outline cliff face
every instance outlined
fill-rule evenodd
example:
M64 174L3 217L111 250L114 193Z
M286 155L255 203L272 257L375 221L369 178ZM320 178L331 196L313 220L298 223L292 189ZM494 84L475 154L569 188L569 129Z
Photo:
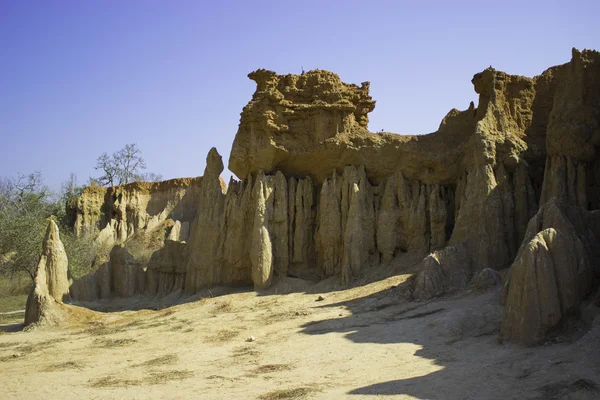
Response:
M594 259L582 250L598 245L596 237L580 222L573 222L577 228L551 220L539 226L528 222L547 201L555 198L563 205L581 208L584 221L592 216L584 211L599 208L600 169L597 153L600 142L600 53L593 51L573 51L571 62L551 68L534 78L512 76L490 68L474 76L472 82L480 100L465 111L451 110L434 133L420 137L370 133L366 128L367 116L374 104L368 94L368 82L359 87L342 83L337 76L323 71L311 71L300 76L275 74L262 69L248 76L257 82L257 91L242 112L240 126L231 151L230 169L247 182L279 180L279 188L252 199L258 210L263 202L277 204L277 193L288 187L288 213L278 220L288 226L287 232L257 217L251 224L253 235L261 235L255 246L271 248L258 258L264 269L259 286L273 274L293 269L297 232L301 232L307 256L296 268L297 274L322 278L338 274L345 283L372 266L388 263L401 252L421 252L425 258L417 265L412 297L423 300L465 288L476 273L486 268L499 269L513 265L516 275L526 280L529 275L522 271L530 258L537 257L540 271L555 268L555 279L528 283L539 288L535 292L510 279L513 299L528 293L557 293L559 306L551 311L553 321L540 322L536 327L515 327L515 321L532 321L526 313L543 313L532 304L519 308L510 303L503 331L506 338L528 344L536 342L573 313L565 298L575 305L592 289L580 282L593 282L600 277L600 271L587 265ZM308 201L290 195L296 181L309 182ZM278 247L288 245L288 258L274 257ZM294 218L298 206L308 205L301 219ZM567 260L566 255L576 251L577 257ZM578 275L566 283L566 277Z
M418 251L424 254L443 249L448 245L462 247L461 267L468 278L479 269L507 267L514 258L530 218L536 213L541 191L546 155L546 132L559 86L571 64L552 68L535 78L512 76L489 68L473 77L474 90L480 95L477 107L473 104L465 111L452 110L443 120L438 131L429 135L409 136L370 133L366 128L367 114L375 105L368 94L368 82L359 87L342 83L337 76L325 71L311 71L300 76L290 75L280 76L262 69L248 76L257 82L257 90L251 102L244 108L230 159L230 169L241 177L248 176L247 184L283 173L281 191L295 190L292 180L308 181L310 199L301 205L310 204L305 220L297 221L294 214L298 199L288 196L287 235L270 234L294 249L296 237L289 232L303 231L308 252L302 274L312 273L321 278L339 274L345 282L370 265L390 262L399 252ZM456 258L440 256L438 262L442 271L455 268L440 260L452 260ZM288 256L279 270L284 271L295 261ZM421 295L429 297L425 289Z
M336 276L345 284L377 266L389 266L400 254L410 252L422 261L404 268L417 273L411 287L414 299L427 299L464 289L479 271L512 267L514 272L507 284L507 318L503 325L504 338L531 344L564 321L561 316L539 317L535 327L516 326L524 315L541 312L536 302L514 306L532 288L568 299L573 307L593 289L600 272L590 266L594 258L581 250L598 245L597 238L583 222L561 223L561 218L541 218L538 209L556 197L561 207L577 207L582 213L569 213L569 218L590 219L589 210L600 208L600 165L597 154L600 141L600 53L574 50L571 62L551 68L534 78L509 75L490 68L474 76L472 82L480 100L463 111L451 110L434 133L412 137L367 131L368 113L374 109L367 81L360 86L344 84L335 73L317 70L298 75L279 75L262 69L248 75L257 83L256 93L241 114L240 126L232 147L229 168L244 180L232 180L226 189L219 177L224 165L215 148L209 152L204 178L187 186L139 195L134 189L87 193L78 208L78 230L100 229L109 220L119 240L163 217L174 215L187 196L193 204L179 220L192 221L187 244L170 244L153 255L154 264L141 279L150 287L194 293L202 288L217 285L253 285L257 289L267 288L276 277L291 276L315 280ZM553 271L554 277L534 282L528 267L534 260L539 271ZM564 315L572 315L572 306L553 307ZM108 211L97 216L93 212L101 203ZM562 256L576 250L575 259ZM162 204L148 211L153 201ZM118 293L113 284L108 292ZM590 285L580 288L586 278ZM565 276L572 282L562 285Z
M186 234L189 229L189 225L196 215L199 197L199 189L202 178L180 178L156 183L138 182L120 186L106 188L100 187L87 187L77 201L75 224L75 232L77 236L102 232L101 239L105 241L118 242L123 242L141 230L150 230L156 227L168 218L179 221L179 231ZM180 238L184 241L188 236Z
M564 69L563 77L557 87L552 110L550 114L547 132L548 155L546 161L545 176L541 204L555 195L571 204L587 209L600 209L600 164L598 153L600 142L600 53L592 51L578 52L574 50L572 60Z

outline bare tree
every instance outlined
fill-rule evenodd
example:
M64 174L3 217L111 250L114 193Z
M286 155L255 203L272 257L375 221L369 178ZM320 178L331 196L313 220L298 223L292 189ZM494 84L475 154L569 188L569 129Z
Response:
M147 173L143 175L143 180L147 182L159 182L163 180L163 176L160 174L151 173Z
M19 214L26 215L36 212L40 209L39 205L45 202L51 194L48 188L44 185L42 176L40 172L36 171L28 175L18 174L16 178L10 179L3 179L0 183L0 199L1 211L13 215Z
M81 195L83 190L83 186L78 185L77 176L73 173L71 173L68 180L62 182L61 199L62 201L66 202Z
M104 174L99 177L90 179L91 182L96 182L104 186L112 186L125 184L136 181L140 181L148 179L151 180L161 179L161 175L151 174L143 174L142 171L146 169L146 164L144 160L141 156L141 150L137 149L136 144L127 144L124 148L114 153L110 156L105 152L97 159L96 170L101 170Z
M114 186L116 178L116 168L111 157L107 153L103 153L99 158L98 156L97 163L95 169L103 171L105 173L101 176L96 178L89 178L101 185L110 186Z

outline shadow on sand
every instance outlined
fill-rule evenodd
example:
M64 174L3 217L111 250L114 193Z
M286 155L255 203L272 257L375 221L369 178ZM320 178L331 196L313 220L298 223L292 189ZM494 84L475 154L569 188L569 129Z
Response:
M571 352L574 345L566 343L532 349L509 345L500 345L497 340L502 314L497 293L493 290L483 293L468 293L434 301L418 303L408 301L406 284L402 284L361 298L320 306L344 308L352 313L347 316L308 323L303 326L302 333L310 335L321 335L334 332L343 333L348 340L358 344L371 343L379 344L412 343L421 347L414 354L415 359L424 357L442 369L420 376L376 383L350 390L347 395L399 396L406 395L421 399L567 399L600 399L598 372L597 365L593 360L584 367L573 371L574 356ZM405 377L412 365L398 363L398 375ZM597 334L593 341L597 349L600 342Z
M154 296L138 295L124 298L116 297L92 302L78 301L73 301L71 305L89 309L98 312L108 313L115 312L149 310L159 311L171 307L194 302L208 298L216 298L235 293L250 292L254 289L250 287L233 288L231 287L215 287L208 289L204 289L193 295L187 295L181 291L176 291L164 296Z
M0 331L7 333L14 333L22 331L24 328L24 323L21 322L19 323L12 321L10 322L12 323L2 324L0 326Z

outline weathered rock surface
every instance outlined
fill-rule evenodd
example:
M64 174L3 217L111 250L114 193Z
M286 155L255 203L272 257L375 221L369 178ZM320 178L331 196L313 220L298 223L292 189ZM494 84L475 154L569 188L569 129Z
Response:
M600 78L600 53L593 51L579 52L573 48L572 61L564 66L561 78L557 85L556 92L547 130L547 143L548 155L546 163L545 176L540 205L555 195L572 205L576 205L588 209L600 209L600 162L598 156L598 148L600 144Z
M174 222L174 225L169 233L168 240L177 241L187 241L189 234L189 222L187 221L182 222L178 220Z
M449 246L442 250L436 251L426 257L416 269L420 271L416 277L413 288L413 298L419 300L425 300L451 293L466 288L469 281L469 277L472 273L469 257L465 246Z
M563 316L576 315L578 302L577 289L575 275L578 267L573 261L574 255L564 253L564 247L573 249L573 243L561 233L550 228L541 232L530 241L513 265L511 277L514 281L509 292L505 319L502 331L504 337L509 340L518 341L524 344L536 344L545 338L548 332L559 324ZM564 260L560 259L561 255L565 255L570 259ZM563 305L562 299L567 300ZM560 263L567 260L566 264Z
M530 222L518 255L511 269L503 296L506 303L506 311L501 334L504 339L530 345L540 342L550 334L559 332L574 318L579 316L581 299L591 291L600 277L599 262L599 251L598 211L586 211L599 209L599 187L600 171L597 153L600 142L600 53L593 51L580 52L574 49L571 62L555 69L560 77L554 85L555 93L548 115L546 142L547 151L543 182L540 195L540 210Z
M144 280L142 267L128 251L123 245L117 245L112 249L110 256L110 266L111 288L113 293L118 297L130 297L138 293L143 293L144 289L143 284Z
M255 289L263 289L269 287L271 283L273 274L273 248L267 226L267 210L265 198L265 189L260 178L255 187L256 208L253 229L251 239L251 246L250 255L252 266L252 279Z
M59 306L60 303L66 302L70 302L68 275L68 262L64 247L60 240L58 228L56 224L53 220L49 220L46 233L42 247L42 251L34 279L34 283L27 300L25 319L25 325L36 324L55 324L59 322L62 317L63 312Z
M245 285L254 284L256 288L269 287L273 275L284 276L291 274L306 275L312 273L314 256L314 200L313 185L310 179L286 179L281 172L268 177L260 172L255 179L251 177L242 182L232 181L227 191L219 176L223 166L220 155L213 148L207 159L207 166L201 187L201 203L209 206L199 208L188 242L187 267L185 289L187 293L194 293L202 288L217 285Z
M343 83L338 76L327 71L310 71L302 75L279 75L262 69L248 75L257 82L257 89L251 101L243 110L238 131L232 148L229 166L241 179L262 170L267 174L280 170L285 174L299 177L310 176L319 185L335 171L340 174L346 165L364 165L370 181L377 184L399 170L408 180L418 180L428 184L454 183L468 170L495 161L515 166L527 148L525 140L532 129L532 115L538 116L532 103L535 97L537 78L517 77L489 69L475 76L473 82L480 99L478 107L472 105L465 111L452 110L443 120L438 131L430 135L404 136L386 133L374 134L367 131L368 114L375 106L368 93L369 85L367 81L360 87ZM543 138L545 127L540 121L534 132Z
M504 297L507 306L500 335L503 339L527 345L533 345L542 341L552 332L557 332L566 326L569 320L579 316L581 299L591 292L594 280L600 275L598 267L600 259L598 219L600 215L598 211L589 212L577 207L571 207L555 198L548 202L544 206L529 223L524 241L512 266L506 283Z
M84 276L71 282L70 292L74 300L79 301L93 301L115 297L129 297L139 294L143 294L145 290L145 286L146 274L141 263L136 260L122 244L114 246L110 253L110 259L99 267L95 272Z
M490 268L486 268L474 276L471 282L472 285L475 290L480 292L484 292L492 288L499 292L502 285L503 279L499 272L495 270Z
M306 155L312 155L314 147L341 134L354 131L366 131L368 120L367 114L374 109L375 103L368 94L369 82L364 82L361 87L343 83L337 75L328 71L316 70L300 75L278 75L271 71L261 69L249 74L249 78L257 82L257 88L253 98L243 110L239 129L234 141L228 168L242 178L256 174L260 169L270 173L278 170L298 176L312 175L309 170L321 171L319 182L331 173L324 172L332 169L320 164L330 161L325 157L307 159ZM351 164L358 165L361 162L346 162L339 165Z
M183 290L186 276L186 244L181 242L167 240L164 247L155 252L150 259L146 273L146 278L144 281L144 294L154 296L163 296L173 292Z
M189 250L186 280L186 291L193 293L203 286L211 286L220 283L219 237L221 233L221 220L224 213L226 188L219 176L223 169L223 165L221 157L213 147L206 158L206 167L199 190L197 215L191 229L188 250Z
M110 245L123 242L141 230L151 230L167 219L171 219L189 224L195 217L199 201L200 186L202 178L182 178L153 183L147 182L136 182L120 186L106 188L102 187L87 187L77 201L75 223L74 229L77 236L102 232L99 240ZM188 236L184 236L176 240L185 240Z
M599 275L594 247L600 234L590 224L600 206L600 164L597 151L600 144L600 52L573 50L572 60L532 78L511 75L489 68L475 75L472 82L480 100L463 111L450 110L434 134L410 136L368 132L368 114L374 107L367 81L360 86L343 83L335 73L317 70L300 75L280 75L261 69L248 75L258 84L255 95L242 112L239 128L232 147L229 168L243 180L232 180L226 189L219 177L224 165L215 148L210 151L203 179L157 197L155 212L148 212L154 193L144 198L116 187L97 194L91 190L78 208L78 230L103 229L98 240L125 240L137 231L169 217L176 221L164 248L154 254L143 279L117 284L114 269L102 272L104 281L110 281L108 293L123 295L135 293L160 294L182 289L189 294L214 285L253 285L257 289L264 289L281 276L318 280L335 276L347 284L375 267L392 265L404 252L423 260L406 268L416 275L412 283L412 297L420 301L462 290L472 282L484 288L495 284L498 270L513 266L504 295L508 305L502 333L506 339L530 344L562 324L567 316L576 315L582 296L595 289ZM186 198L194 203L189 210L183 206ZM128 270L122 280L138 274ZM125 256L120 264L132 265Z
M422 267L428 274L451 271L461 282L445 283L433 291L426 287L433 277L418 279L418 297L428 297L459 289L478 271L488 268L504 268L510 266L524 237L528 221L546 199L565 193L574 204L587 208L596 207L586 199L596 190L596 174L587 166L595 153L594 134L598 117L598 52L574 50L571 63L551 68L535 78L512 76L490 68L476 75L472 81L480 99L476 108L473 103L466 111L452 110L443 120L438 131L429 135L409 136L370 133L366 128L367 114L375 106L368 93L369 84L347 85L328 71L311 71L302 75L279 75L261 69L248 76L257 82L257 91L243 111L230 159L230 169L240 176L281 173L292 179L310 177L314 186L316 224L312 233L316 254L317 274L320 278L338 274L346 281L371 264L388 263L400 252L420 251L426 254L440 249ZM453 256L443 257L447 245L462 249L460 260ZM592 141L584 154L560 149L577 149L577 142ZM288 219L295 221L295 209L290 209ZM296 247L292 247L290 261L294 261ZM570 119L578 120L576 128L570 126ZM288 185L291 193L298 189L293 185Z

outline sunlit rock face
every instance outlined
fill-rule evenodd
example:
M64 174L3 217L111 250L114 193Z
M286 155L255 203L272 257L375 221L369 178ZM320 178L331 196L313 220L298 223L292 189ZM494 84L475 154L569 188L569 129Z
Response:
M109 245L123 242L142 230L152 230L168 219L182 223L184 236L182 240L187 239L187 228L194 219L199 202L199 195L202 178L181 178L158 182L134 182L129 184L107 188L98 186L86 187L76 203L74 232L78 237L100 233L100 241Z
M53 220L49 220L44 240L42 244L42 251L35 275L34 282L27 300L25 316L25 325L36 324L57 324L62 318L62 311L59 305L65 302L70 302L68 275L68 259L63 244L60 239L58 227Z
M224 165L216 149L211 149L203 178L164 193L165 199L190 197L193 204L160 200L160 216L172 215L180 203L185 218L172 218L190 224L188 241L154 257L160 271L171 271L167 287L190 294L214 285L269 287L278 277L291 276L317 281L335 276L346 285L374 268L388 268L403 253L417 254L418 262L404 267L415 274L411 289L414 300L424 300L466 289L479 271L512 268L504 296L509 308L503 327L503 338L526 344L536 342L563 320L562 315L575 315L582 296L597 288L580 286L599 276L588 250L597 244L597 236L589 235L580 219L589 221L600 206L600 165L597 151L600 144L600 53L573 50L571 62L550 68L534 78L506 74L490 67L473 77L472 83L480 98L462 111L451 109L434 134L405 136L367 131L368 114L376 106L369 94L369 83L346 84L333 72L317 70L297 75L281 75L262 69L248 75L257 85L256 92L241 113L240 125L232 146L229 167L241 180L231 180L227 188L219 177ZM114 201L110 207L118 217L110 225L115 238L122 240L141 227L151 227L153 219L135 210L148 209L149 200L129 202L123 194L124 208ZM581 209L581 214L571 213L573 229L551 217L535 227L531 224L552 198L565 207ZM106 203L104 193L82 205L77 230L98 227L97 206ZM543 311L532 302L515 307L515 298L544 291L561 305ZM531 313L543 313L528 326L514 322ZM528 268L555 274L541 282ZM169 238L181 241L179 226ZM567 263L569 268L557 270L555 265ZM565 254L574 251L577 257L568 260Z

